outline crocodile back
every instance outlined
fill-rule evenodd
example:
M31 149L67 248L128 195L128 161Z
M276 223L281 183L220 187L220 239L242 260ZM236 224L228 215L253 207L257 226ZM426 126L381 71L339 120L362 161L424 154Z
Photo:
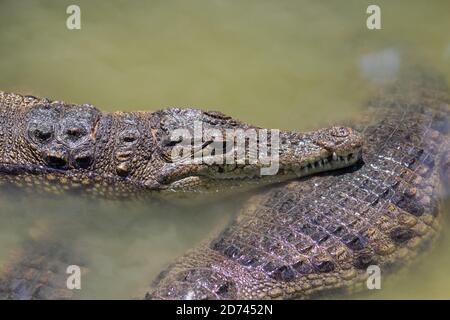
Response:
M217 237L181 257L156 279L146 298L178 299L305 298L339 289L348 289L363 284L367 276L367 268L372 265L380 266L382 273L407 264L433 239L439 229L440 207L444 194L444 185L449 179L449 108L446 84L438 77L420 71L408 74L395 84L384 90L369 103L369 110L361 124L356 126L363 133L365 140L362 162L349 169L291 182L253 196L229 226Z

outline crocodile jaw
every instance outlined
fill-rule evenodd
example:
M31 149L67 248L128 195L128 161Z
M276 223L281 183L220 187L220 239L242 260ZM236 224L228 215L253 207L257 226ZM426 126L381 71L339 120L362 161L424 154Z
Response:
M212 191L217 192L229 189L239 188L256 184L260 185L279 182L294 178L304 177L312 174L339 169L353 165L362 158L362 148L363 140L360 134L350 128L332 127L306 133L281 132L280 136L284 142L279 149L277 168L273 175L263 175L261 170L265 165L259 162L255 164L234 165L202 164L176 164L172 169L174 173L171 180L165 184L158 184L155 188L173 191ZM177 172L182 172L181 176L177 176ZM168 169L168 175L172 174Z

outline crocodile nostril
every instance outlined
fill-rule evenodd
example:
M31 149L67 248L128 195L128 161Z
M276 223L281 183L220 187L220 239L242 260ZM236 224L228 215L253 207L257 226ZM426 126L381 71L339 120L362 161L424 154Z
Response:
M86 155L82 155L75 158L75 162L77 167L85 169L89 167L90 166L92 162L92 158L90 156Z
M64 168L67 164L67 160L57 155L49 155L46 157L46 161L49 166L55 168Z
M54 146L44 151L44 161L51 167L61 169L66 168L68 164L68 156L67 151L63 148L56 146L57 147Z

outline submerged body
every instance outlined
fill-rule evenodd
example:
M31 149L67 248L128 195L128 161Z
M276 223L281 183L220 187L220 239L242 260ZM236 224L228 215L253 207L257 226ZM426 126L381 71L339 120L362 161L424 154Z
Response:
M21 248L13 253L6 265L2 266L0 273L0 299L24 300L37 299L43 299L47 300L58 299L70 299L74 297L75 291L68 288L67 283L67 279L70 274L66 273L70 265L84 266L79 256L73 253L77 251L70 246L46 237L36 239L27 239Z
M445 85L441 79L419 73L405 78L371 102L369 115L358 127L364 135L363 163L342 171L291 182L252 197L235 219L219 236L180 258L158 277L145 297L155 299L239 299L308 298L340 289L344 290L365 284L367 266L378 265L385 276L393 268L405 265L433 239L439 227L440 205L445 193L444 184L449 181L450 162L449 145L449 102Z

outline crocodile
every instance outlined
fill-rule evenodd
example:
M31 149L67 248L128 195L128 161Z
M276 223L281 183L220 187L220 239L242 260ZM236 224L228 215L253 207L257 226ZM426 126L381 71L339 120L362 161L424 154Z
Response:
M279 174L285 180L290 178L293 170L298 178L259 192L250 198L231 224L218 235L178 259L157 277L145 294L145 299L235 299L308 298L361 286L366 277L366 267L377 264L385 272L405 265L424 249L438 233L441 217L440 208L450 176L449 125L449 109L446 84L441 77L425 72L417 72L406 76L385 90L369 103L369 110L363 120L352 125L356 130L345 127L324 129L333 145L343 146L343 150L331 149L325 139L308 139L324 155L318 163L315 157L309 156L307 161L290 158L281 167ZM63 163L46 156L49 147L42 147L37 157L34 145L33 157L27 156L22 158L19 166L15 160L6 161L1 171L6 180L22 186L26 177L30 183L41 185L53 184L53 188L70 184L73 175L76 190L83 179L122 184L122 190L172 189L174 180L155 179L153 173L151 187L140 182L139 175L149 178L145 170L135 173L132 169L128 177L118 175L113 151L107 151L112 166L91 164L87 169L80 169L76 164L76 151L72 151ZM26 246L40 250L25 249L0 276L0 291L3 298L71 298L61 281L49 281L41 275L48 273L48 265L58 265L66 260L61 253L71 249L55 250L53 244L37 239ZM154 114L159 120L139 132L151 132L146 138L156 144L152 149L164 160L164 139L154 139L151 133L160 124L162 110ZM217 182L242 181L242 175L237 179L229 179L228 170L224 167L215 171L202 186ZM196 118L208 123L223 124L230 120L223 115L194 111ZM43 100L29 104L23 100L36 99L13 95L16 102L8 105L25 106L26 111L41 107ZM19 126L16 136L21 150L30 140L29 133ZM101 130L90 130L97 136L117 136L118 128L107 120L108 133L98 134ZM93 152L102 159L108 143L104 143ZM199 179L197 170L195 175L178 174L177 179ZM109 115L110 119L124 120L124 113ZM22 115L20 123L30 123L30 118ZM284 133L297 142L297 134ZM304 178L304 175L324 171L313 177ZM341 170L329 172L331 161L336 161L332 168ZM188 184L187 190L195 189L199 184ZM162 165L157 172L167 172ZM51 279L57 278L57 273L51 273ZM89 183L84 183L82 188L89 188ZM185 123L176 122L172 128ZM360 150L363 139L362 161ZM142 147L132 150L150 150ZM31 265L30 260L39 261ZM309 137L318 135L310 132ZM97 185L93 189L104 187Z
M125 112L105 113L88 104L78 105L31 96L0 92L0 163L0 180L9 185L55 193L80 191L97 196L126 197L152 194L152 191L222 191L240 187L270 183L344 167L355 163L360 157L362 142L361 134L347 127L331 127L303 133L264 129L244 123L216 111L206 111L190 108L170 108L153 112ZM276 164L276 171L265 174L264 169L269 170L272 164Z
M360 160L363 139L360 134L349 127L335 126L304 133L264 129L244 123L218 112L187 108L171 108L154 112L126 112L105 113L88 104L78 105L42 98L11 93L0 92L0 183L5 190L12 188L53 195L71 194L120 199L143 197L159 194L200 193L210 196L212 192L243 189L349 166ZM79 261L70 244L60 242L54 231L61 228L54 225L39 237L25 239L23 247L13 251L8 263L0 268L0 299L73 299L73 292L66 287L66 268L70 262ZM274 175L262 175L262 169L270 167L271 163L264 162L262 157L250 158L255 149L259 154L265 143L276 156L277 170ZM180 160L173 157L175 148L186 142L172 133L184 129L183 137L187 136L187 156ZM221 162L217 150L222 151L222 157L229 156L233 161ZM201 153L201 162L186 161ZM196 136L195 129L199 122L201 127L200 138ZM209 129L218 130L220 134L207 135ZM276 149L271 148L274 143L280 143ZM256 140L252 140L254 131L257 133ZM251 140L255 145L253 150L250 144ZM239 142L244 141L243 148Z
M277 299L312 298L338 292L347 294L361 290L366 283L368 267L375 266L385 275L407 265L435 239L441 224L440 206L447 192L450 175L449 102L447 87L442 77L418 69L407 71L396 83L391 85L370 101L368 113L355 127L364 136L363 161L347 169L293 181L257 194L250 198L236 217L220 234L182 256L159 275L147 291L145 299Z

